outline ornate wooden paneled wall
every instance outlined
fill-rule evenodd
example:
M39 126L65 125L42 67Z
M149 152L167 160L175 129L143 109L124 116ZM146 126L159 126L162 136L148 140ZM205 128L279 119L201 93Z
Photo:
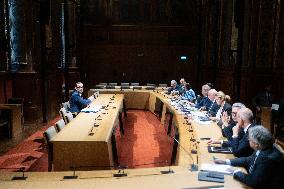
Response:
M154 27L132 26L113 26L107 29L103 27L85 26L83 58L84 65L84 71L87 83L92 87L99 82L140 82L142 85L148 82L159 83L169 83L171 79L180 79L180 77L185 77L195 85L196 57L196 51L195 47L196 40L192 34L191 28L181 27ZM187 61L180 60L181 55L185 55L190 59Z
M5 71L1 76L0 86L1 90L0 99L2 103L9 96L25 98L25 105L24 112L26 121L43 120L45 115L48 119L54 117L57 113L61 96L61 85L65 82L71 90L75 82L79 80L84 82L87 89L92 87L99 82L139 82L143 84L148 82L161 83L168 83L172 79L178 79L184 76L198 92L202 84L212 82L216 88L248 104L256 92L261 90L266 83L272 83L274 92L279 97L284 97L284 52L284 3L280 0L201 0L187 1L181 0L169 1L155 0L151 1L137 0L111 0L107 1L99 0L58 0L28 1L21 0L13 2L22 3L20 8L24 22L21 33L23 37L22 50L23 55L20 60L25 63L13 73L8 72L10 67L3 63L7 62L7 46L4 28L4 10L0 9L0 60L1 70ZM68 14L66 25L67 61L65 67L62 63L62 16ZM184 62L179 59L181 55L187 55L190 61ZM243 23L242 29L235 21L241 18ZM244 7L238 6L243 2ZM64 6L64 2L69 4Z
M236 95L234 85L240 76L240 100L250 105L251 99L255 94L263 89L265 84L271 83L273 87L273 91L278 98L283 98L284 94L283 79L284 75L283 62L284 21L283 17L284 13L284 9L283 2L278 0L260 0L244 1L243 14L243 20L244 26L241 40L243 44L240 70L238 73L238 67L236 59L238 50L236 45L238 33L240 29L235 27L235 19L237 3L241 3L241 0L215 0L217 1L202 0L201 10L203 16L201 37L202 51L206 52L203 63L200 70L202 74L200 81L204 83L208 81L208 72L211 77L216 75L216 80L212 79L217 89L222 90L230 95L234 98ZM216 60L211 58L215 56L219 57Z

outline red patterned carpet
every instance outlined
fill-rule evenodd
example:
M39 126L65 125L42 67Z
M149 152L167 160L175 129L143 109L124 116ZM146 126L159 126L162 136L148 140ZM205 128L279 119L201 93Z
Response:
M167 136L159 120L151 113L147 111L135 110L129 110L127 116L124 121L125 134L123 136L118 130L116 134L118 157L119 164L131 168L152 167L167 166L170 161L171 155L171 146ZM43 172L47 171L47 151L43 144L42 133L49 127L44 125L41 129L32 135L0 157L0 168L10 168L6 171L15 171L24 166L25 171L32 171ZM50 123L50 125L54 124L59 118L57 118Z
M122 135L117 132L116 139L117 142L118 158L120 165L124 166L125 164L129 168L153 167L166 166L169 164L171 156L171 150L170 143L167 136L165 131L157 117L148 111L131 110L127 112L127 116L125 119L125 135Z

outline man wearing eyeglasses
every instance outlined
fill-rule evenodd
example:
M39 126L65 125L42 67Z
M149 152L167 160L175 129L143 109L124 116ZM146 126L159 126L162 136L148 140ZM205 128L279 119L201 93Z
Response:
M223 123L221 127L223 136L227 138L230 142L232 140L233 132L233 127L236 126L237 120L237 116L236 116L238 112L241 108L245 108L245 105L243 103L237 102L232 105L232 109L231 116L230 115L228 112L223 112L222 117L221 115L222 123Z
M82 96L83 90L83 83L79 82L78 81L75 85L74 91L72 93L70 99L70 111L73 113L77 113L79 112L89 104L90 104L93 99L94 101L94 96L90 96L88 99L84 99Z

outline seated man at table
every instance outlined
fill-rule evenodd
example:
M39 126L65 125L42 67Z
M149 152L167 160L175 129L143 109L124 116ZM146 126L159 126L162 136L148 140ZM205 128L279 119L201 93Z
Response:
M208 108L211 104L211 102L209 98L208 97L208 92L211 88L207 85L203 85L202 87L202 91L201 92L203 96L199 98L201 99L197 100L196 104L192 103L189 103L193 106L195 106L195 108L200 109L206 109L207 106Z
M74 113L78 113L79 112L94 100L94 96L93 95L88 98L89 99L85 99L82 97L83 89L83 83L79 82L78 81L75 85L74 91L72 93L70 99L70 112Z
M253 114L251 110L247 108L243 108L238 111L237 116L237 122L236 126L233 127L232 132L233 130L232 140L230 141L226 141L210 140L208 143L209 145L214 144L222 144L223 147L232 147L233 154L238 157L244 157L249 156L253 153L253 149L250 147L248 137L248 130L254 126L252 123L253 118Z
M186 81L184 78L181 78L180 81L180 86L179 84L180 91L182 95L185 93L185 86L187 82Z
M175 80L172 80L171 83L171 87L168 88L166 92L167 94L176 95L180 94L181 90L180 86L179 86Z
M216 116L217 113L220 107L217 103L216 100L216 96L218 92L214 89L210 89L208 92L208 98L209 98L211 102L210 106L205 107L207 112L208 116L212 117L213 115L213 117Z
M234 166L244 167L248 173L245 173L239 170L234 171L233 177L251 187L256 188L282 188L283 186L281 180L281 174L283 167L283 154L273 145L274 141L271 133L267 129L262 126L255 126L249 130L249 143L254 152L251 156L232 159L224 161L219 159L215 160L215 163L220 164L226 164Z
M237 123L237 114L240 109L245 108L245 105L243 103L237 102L232 105L232 110L231 114L228 112L223 112L222 116L221 117L222 123L221 127L222 131L222 135L228 139L230 142L232 139L233 133L232 129Z

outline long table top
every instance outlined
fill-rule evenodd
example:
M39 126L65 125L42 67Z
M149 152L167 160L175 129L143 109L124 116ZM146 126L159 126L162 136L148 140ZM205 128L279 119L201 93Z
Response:
M96 113L87 113L81 112L56 135L51 141L53 143L65 141L108 141L110 136L112 132L113 127L118 120L118 115L122 108L124 95L122 94L102 94L89 105L92 107L97 105L101 105L105 107L105 108ZM89 135L92 131L93 135ZM95 128L94 125L99 125Z

